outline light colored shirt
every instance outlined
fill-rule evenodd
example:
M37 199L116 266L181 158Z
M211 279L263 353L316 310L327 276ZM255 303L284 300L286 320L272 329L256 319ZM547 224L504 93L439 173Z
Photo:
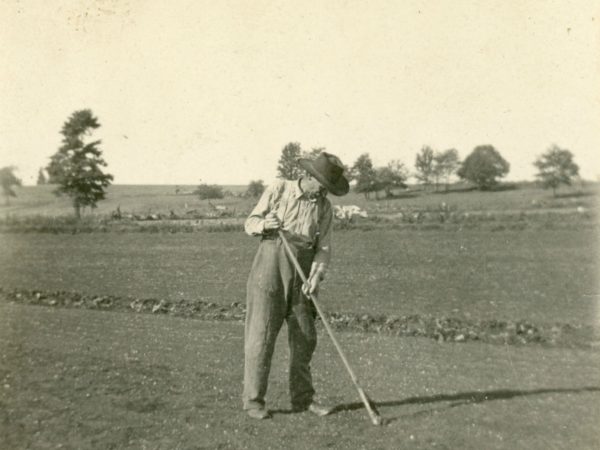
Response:
M245 232L251 235L261 235L265 232L264 227L265 218L268 213L275 212L281 223L281 229L294 240L309 245L315 245L315 254L310 275L318 272L320 277L323 278L330 262L331 256L331 240L333 213L330 201L325 197L309 198L300 187L300 180L277 180L266 189L245 223Z

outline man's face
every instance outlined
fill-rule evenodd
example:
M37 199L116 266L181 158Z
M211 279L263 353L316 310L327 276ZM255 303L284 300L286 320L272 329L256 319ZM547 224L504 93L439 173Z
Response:
M307 173L304 178L302 184L302 188L306 193L311 194L315 194L320 191L323 187L317 179L316 179L311 175Z

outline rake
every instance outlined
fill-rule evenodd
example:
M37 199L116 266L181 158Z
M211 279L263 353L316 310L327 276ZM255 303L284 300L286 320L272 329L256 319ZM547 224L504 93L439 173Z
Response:
M364 390L360 385L358 380L338 342L314 294L308 294L313 303L325 327L327 332L333 343L358 393L360 398L366 409L373 425L380 426L384 423L373 401L368 396ZM277 231L283 243L285 250L296 269L304 284L307 284L307 279L285 236L281 230Z

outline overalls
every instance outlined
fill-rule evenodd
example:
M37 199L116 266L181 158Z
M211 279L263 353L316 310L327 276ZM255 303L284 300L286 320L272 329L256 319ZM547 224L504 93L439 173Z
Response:
M276 233L262 238L252 266L247 285L247 306L245 328L245 362L243 403L244 409L260 408L264 406L272 357L276 339L284 320L287 322L290 354L289 385L292 407L301 409L311 404L314 393L310 368L310 362L317 343L315 324L316 311L314 305L301 291L302 281L285 251L285 247ZM305 274L309 273L315 252L313 244L296 240L291 235L288 240Z

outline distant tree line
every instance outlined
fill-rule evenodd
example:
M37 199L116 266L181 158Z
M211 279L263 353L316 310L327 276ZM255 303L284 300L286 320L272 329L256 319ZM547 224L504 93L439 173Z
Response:
M492 145L479 145L461 162L457 149L452 148L442 151L436 151L425 144L416 155L414 166L415 171L411 173L406 165L397 159L389 161L385 166L375 167L369 153L364 153L359 156L352 166L345 166L345 175L353 184L355 192L362 193L368 200L373 194L377 199L381 193L389 198L408 187L407 182L411 177L426 188L432 187L437 192L442 184L447 192L453 176L470 183L480 190L492 190L497 187L501 179L509 173L510 165ZM578 167L573 161L573 156L570 151L552 145L549 150L533 162L539 171L536 175L544 188L552 188L555 194L560 184L570 185L578 173ZM277 166L278 178L294 180L302 176L302 171L296 162L300 158L315 158L326 148L315 147L308 151L303 151L299 142L290 142L283 147ZM195 192L202 199L216 199L224 197L222 189L218 185L200 185ZM251 180L243 196L257 198L266 190L263 180Z
M501 179L509 173L510 165L495 147L489 144L476 146L470 154L461 162L457 149L452 148L442 151L435 151L429 146L423 146L416 155L414 166L415 170L411 174L405 164L398 160L392 160L382 167L375 167L368 152L359 156L353 165L345 168L345 176L353 183L355 192L364 194L367 200L373 193L377 199L382 191L386 197L393 197L398 190L407 188L407 180L412 177L427 188L431 186L437 191L442 183L449 189L450 181L453 176L470 183L480 190L491 190L497 187ZM552 188L556 196L556 190L561 184L570 185L578 173L579 167L574 163L572 153L553 144L546 152L535 160L534 165L538 170L536 176L544 188ZM325 148L321 147L314 148L307 152L303 151L299 142L291 142L283 147L277 168L278 177L285 179L296 179L301 176L301 171L296 162L299 157L314 158Z
M452 148L444 151L436 151L424 145L416 155L413 173L400 160L394 159L383 166L375 167L368 152L361 154L352 165L345 167L345 176L353 182L354 190L369 199L373 193L377 199L382 191L387 198L407 187L407 181L411 176L426 187L433 186L436 191L443 182L447 191L452 176L471 183L480 190L490 190L497 186L500 180L509 173L510 165L492 145L479 145L461 162L457 149ZM80 217L81 209L86 207L95 208L98 202L105 198L107 188L112 182L113 176L105 172L106 163L103 158L99 139L88 142L87 138L101 125L90 109L82 109L74 112L64 124L60 132L63 137L61 147L51 156L49 164L38 171L37 185L50 184L56 186L54 193L59 196L66 195L71 199L76 217ZM536 177L542 187L553 190L554 196L561 185L571 185L579 176L579 168L569 150L553 144L533 162L537 170ZM291 142L283 147L277 166L278 176L285 179L296 179L302 174L297 162L298 157L316 158L325 147L314 147L308 151L303 151L299 142ZM22 185L22 181L15 174L16 166L0 167L0 186L7 206L11 197L17 196L15 188ZM202 184L193 192L202 199L212 199L223 198L226 194L221 186ZM243 196L258 198L266 189L263 180L252 180Z

